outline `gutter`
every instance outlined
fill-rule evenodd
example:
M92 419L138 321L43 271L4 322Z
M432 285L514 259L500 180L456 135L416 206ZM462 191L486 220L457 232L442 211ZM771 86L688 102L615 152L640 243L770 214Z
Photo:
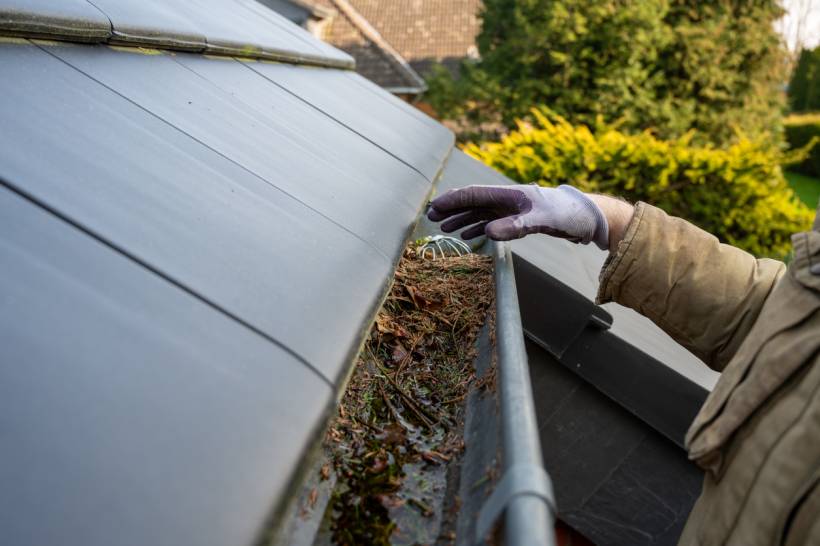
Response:
M485 538L503 513L506 546L540 545L555 546L555 503L551 480L543 467L541 450L521 320L511 252L508 243L493 243L493 251L496 280L496 304L498 367L497 375L502 423L504 474L493 492L480 511L476 528L476 543Z

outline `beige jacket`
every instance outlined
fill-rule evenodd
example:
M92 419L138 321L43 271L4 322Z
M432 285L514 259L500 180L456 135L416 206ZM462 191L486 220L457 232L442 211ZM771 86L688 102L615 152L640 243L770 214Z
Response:
M683 545L726 545L749 546L784 544L790 546L820 543L820 364L820 234L820 211L813 231L793 235L794 257L789 267L774 260L758 259L738 249L718 242L716 238L683 220L669 216L655 207L640 202L621 244L602 269L599 302L615 301L643 313L722 376L686 435L690 458L706 470L703 492L693 510L679 543Z

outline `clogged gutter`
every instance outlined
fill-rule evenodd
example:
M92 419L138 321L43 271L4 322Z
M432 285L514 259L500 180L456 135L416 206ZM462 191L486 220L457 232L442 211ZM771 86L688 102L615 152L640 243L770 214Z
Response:
M326 435L325 445L337 480L323 526L335 544L419 544L450 543L454 537L446 524L446 510L457 510L459 506L445 503L448 469L456 463L464 447L462 436L464 400L471 388L481 388L494 379L491 373L476 381L473 369L476 336L492 311L494 294L491 258L474 254L423 261L412 244L405 252L395 274L395 282L363 348L336 416ZM328 465L321 470L324 478L332 471Z

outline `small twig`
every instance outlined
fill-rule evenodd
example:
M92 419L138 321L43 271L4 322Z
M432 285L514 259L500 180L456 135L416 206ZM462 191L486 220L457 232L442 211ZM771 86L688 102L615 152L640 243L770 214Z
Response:
M398 393L405 401L410 409L417 415L424 425L431 429L437 421L433 421L431 417L426 415L422 409L416 405L414 401L390 375L388 371L382 366L371 352L371 355L374 359L374 363L382 372L382 373L389 383L395 388Z
M390 402L389 398L380 383L379 389L385 403L388 407L396 421L400 426L409 432L403 421L400 414L395 406ZM382 432L381 430L377 432Z
M394 378L397 382L401 372L409 360L410 361L412 358L412 353L416 348L423 335L419 334L415 339L410 349L408 350L406 355L399 364L394 374Z
M413 504L422 511L422 513L425 517L429 517L433 515L434 511L429 505L422 501L418 499L412 497L408 499L408 503Z
M469 393L470 392L464 392L464 393L456 397L442 402L443 405L448 405L453 403L462 401Z

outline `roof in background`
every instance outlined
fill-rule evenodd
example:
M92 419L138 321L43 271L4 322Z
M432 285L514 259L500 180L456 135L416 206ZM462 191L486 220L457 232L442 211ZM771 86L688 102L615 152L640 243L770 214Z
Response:
M344 51L356 60L356 69L360 74L389 91L402 94L418 94L426 90L426 83L407 62L347 0L257 0L287 17L294 23L306 26L305 18L298 12L300 4L305 11L306 7L323 10L322 23L315 27L315 33L327 42Z
M419 73L425 74L435 62L440 62L452 70L456 70L462 59L478 56L475 41L480 28L479 13L483 4L478 0L348 0L356 9L405 60Z

